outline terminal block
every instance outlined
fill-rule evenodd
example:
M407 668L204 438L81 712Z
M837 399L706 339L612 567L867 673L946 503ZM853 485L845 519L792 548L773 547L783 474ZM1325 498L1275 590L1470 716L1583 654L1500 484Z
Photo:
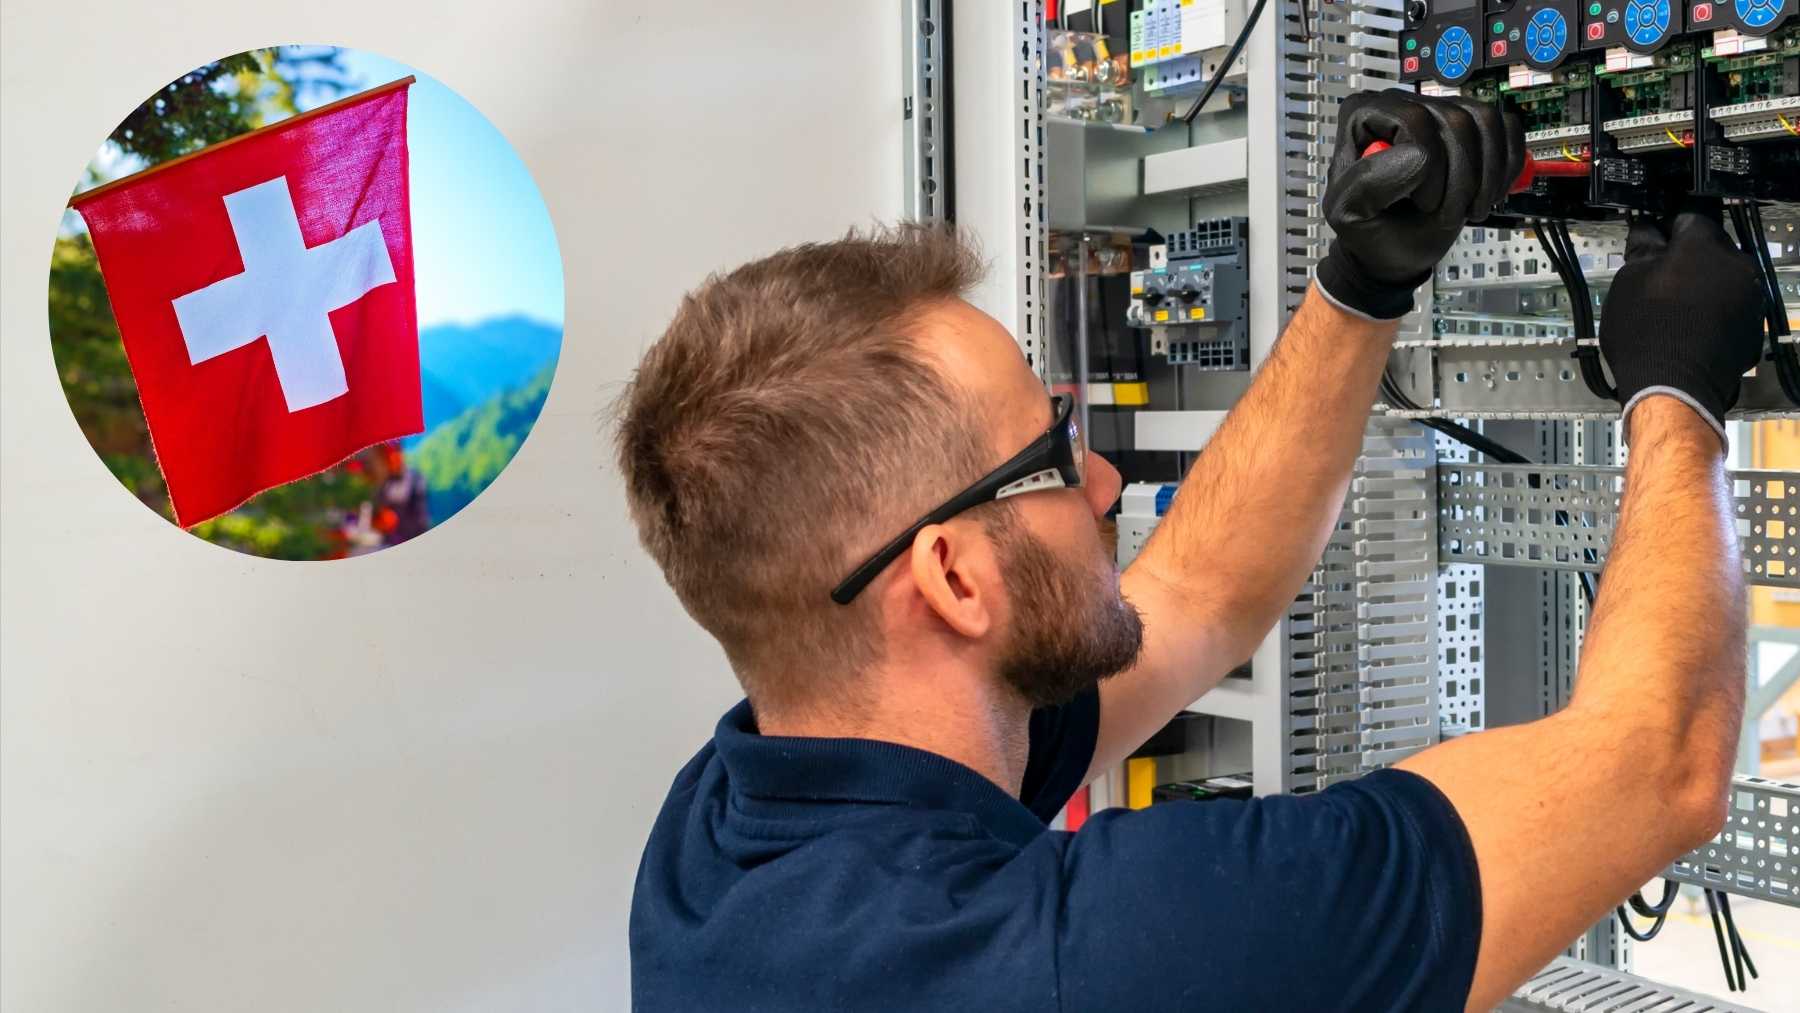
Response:
M1151 353L1166 356L1170 363L1205 370L1231 371L1248 369L1248 312L1249 298L1247 218L1238 217L1207 220L1148 246L1148 270L1132 272L1127 320L1132 326L1151 328Z

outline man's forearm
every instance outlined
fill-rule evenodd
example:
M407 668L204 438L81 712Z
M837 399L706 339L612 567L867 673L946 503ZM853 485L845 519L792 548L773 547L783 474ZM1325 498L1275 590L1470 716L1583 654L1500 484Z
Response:
M1381 371L1385 366L1397 324L1371 322L1336 309L1313 288L1257 376L1191 468L1169 510L1126 575L1127 584L1153 582L1158 593L1177 600L1186 619L1209 626L1242 662L1290 603L1320 557L1340 510Z
M1746 602L1730 493L1718 436L1700 416L1671 397L1651 397L1633 411L1630 456L1621 514L1583 652L1570 713L1598 717L1611 731L1630 738L1652 756L1669 758L1700 792L1723 798L1743 714Z

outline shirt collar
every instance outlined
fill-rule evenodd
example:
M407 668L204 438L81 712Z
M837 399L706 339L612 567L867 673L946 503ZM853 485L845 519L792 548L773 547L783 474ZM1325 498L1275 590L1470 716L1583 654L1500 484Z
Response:
M897 804L960 812L974 816L993 836L1021 846L1043 833L1046 825L1015 798L973 769L937 754L912 747L870 739L769 736L760 734L747 699L728 711L716 725L714 742L734 790L753 797L782 800Z

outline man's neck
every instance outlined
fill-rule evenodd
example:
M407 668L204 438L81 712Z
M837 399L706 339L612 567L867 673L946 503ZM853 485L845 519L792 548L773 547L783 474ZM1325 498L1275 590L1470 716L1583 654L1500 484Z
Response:
M914 672L909 682L907 674L872 674L871 685L890 688L874 694L875 702L854 713L838 713L828 707L808 712L796 710L757 714L758 728L763 735L866 738L913 747L944 756L978 772L1016 798L1020 793L1029 747L1029 707L995 680L924 679Z

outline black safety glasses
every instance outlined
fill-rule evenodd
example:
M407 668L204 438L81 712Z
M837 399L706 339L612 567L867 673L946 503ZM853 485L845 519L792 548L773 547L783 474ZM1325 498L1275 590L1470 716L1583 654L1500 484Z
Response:
M1052 395L1053 422L1045 432L1017 455L918 520L855 570L831 594L837 604L848 604L882 571L909 548L916 535L927 526L939 524L975 506L1032 491L1080 487L1083 481L1084 451L1074 413L1074 399L1067 395Z

